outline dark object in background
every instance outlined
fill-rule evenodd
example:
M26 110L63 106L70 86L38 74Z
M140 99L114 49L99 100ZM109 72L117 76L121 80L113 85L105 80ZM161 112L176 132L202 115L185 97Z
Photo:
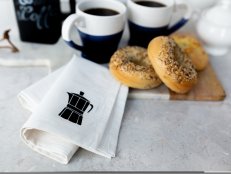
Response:
M42 43L53 44L57 42L61 35L62 21L70 14L75 12L75 0L69 0L70 8L70 13L65 13L65 14L61 12L61 4L60 0L13 0L14 4L15 12L19 30L21 40L29 42Z

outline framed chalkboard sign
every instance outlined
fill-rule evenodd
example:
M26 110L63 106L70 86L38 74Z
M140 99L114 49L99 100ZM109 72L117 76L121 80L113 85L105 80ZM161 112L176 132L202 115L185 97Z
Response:
M61 11L61 4L60 0L13 0L14 4L15 12L19 30L21 40L24 41L30 42L43 43L52 44L57 42L61 35L61 27L63 19L71 13L75 13L75 0L69 0L70 7L71 11L67 14L63 14Z

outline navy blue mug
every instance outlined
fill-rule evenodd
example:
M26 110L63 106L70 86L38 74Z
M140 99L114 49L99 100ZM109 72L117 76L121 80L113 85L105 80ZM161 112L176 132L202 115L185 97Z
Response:
M76 5L76 13L71 15L66 18L63 24L62 29L62 36L65 42L71 47L80 51L81 51L83 57L97 63L108 63L112 54L116 51L122 36L123 31L126 19L126 8L124 4L116 0L84 0ZM72 34L73 28L80 37L82 44L77 43L73 41Z
M162 35L168 35L174 32L186 24L189 19L191 15L191 11L190 7L186 4L175 4L175 0L127 0L128 16L128 22L130 34L129 45L134 45L141 46L146 48L151 40L156 37ZM182 18L175 23L174 25L170 26L173 17L174 11L178 11L182 9L186 9L186 11Z

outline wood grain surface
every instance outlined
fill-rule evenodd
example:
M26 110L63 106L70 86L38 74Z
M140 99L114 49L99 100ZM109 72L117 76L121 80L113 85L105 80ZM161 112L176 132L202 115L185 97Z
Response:
M185 94L178 94L170 90L170 100L187 100L206 101L217 101L224 100L225 96L225 92L222 86L222 85L217 77L215 72L212 67L209 63L205 70L202 71L198 73L199 77L197 84L191 89L189 93Z

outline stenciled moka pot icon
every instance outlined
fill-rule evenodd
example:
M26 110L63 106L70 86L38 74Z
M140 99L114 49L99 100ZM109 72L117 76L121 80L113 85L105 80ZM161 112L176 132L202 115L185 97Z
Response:
M76 123L80 125L82 124L83 115L89 105L90 107L90 108L87 113L88 113L93 109L93 105L90 102L90 101L83 97L84 93L85 92L80 91L80 94L71 93L67 92L69 96L68 103L66 107L59 113L59 116L70 121L74 123Z

